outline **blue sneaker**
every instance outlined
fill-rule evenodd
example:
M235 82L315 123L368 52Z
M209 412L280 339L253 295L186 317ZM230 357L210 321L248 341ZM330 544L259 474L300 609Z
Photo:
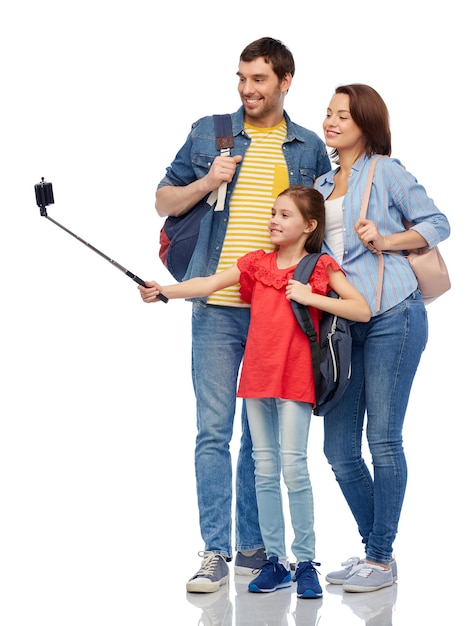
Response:
M292 575L290 571L286 569L283 565L278 562L278 557L272 556L268 560L262 567L258 576L249 584L248 589L249 592L260 593L267 593L276 591L278 589L290 587L292 580Z
M323 594L318 578L318 573L315 567L321 565L312 561L308 561L299 563L294 576L294 581L297 581L297 598L321 598Z

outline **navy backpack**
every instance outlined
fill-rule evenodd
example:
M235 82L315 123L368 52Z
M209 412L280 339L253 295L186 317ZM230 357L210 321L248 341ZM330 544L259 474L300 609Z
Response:
M198 239L201 220L210 209L213 203L209 197L217 195L213 193L206 196L184 215L167 217L161 229L159 241L160 246L159 257L168 270L177 281L183 280L192 256ZM230 156L230 149L235 146L232 131L231 114L213 115L216 140L216 145L221 155ZM214 210L224 210L224 196L226 192L226 183L222 183L218 191L218 199Z
M315 384L315 391L316 405L313 410L314 415L324 415L338 403L350 382L351 374L351 357L352 341L350 329L350 322L346 319L323 311L319 324L319 338L315 329L308 307L292 300L292 308L299 324L309 339L310 343ZM315 268L317 262L324 253L311 253L302 258L295 270L293 278L303 283L307 284ZM330 290L327 295L331 297L339 297L334 291Z

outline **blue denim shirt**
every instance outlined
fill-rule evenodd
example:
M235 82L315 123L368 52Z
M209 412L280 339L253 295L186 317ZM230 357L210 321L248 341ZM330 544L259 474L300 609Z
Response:
M166 171L166 176L160 181L158 188L168 185L181 186L187 185L205 176L219 152L216 146L213 116L207 116L195 121L185 142ZM286 112L284 112L287 128L287 136L282 147L287 165L290 185L297 184L313 186L316 178L330 170L331 166L324 142L313 132L292 122ZM232 182L228 184L224 211L216 212L210 209L201 222L199 237L185 279L197 276L213 275L216 271L227 228L229 212L229 201L237 180L241 166L239 162ZM234 148L230 150L232 156L238 154L244 156L252 139L244 132L244 108L242 107L236 112L231 114L234 140Z
M348 181L348 190L343 202L343 234L344 250L341 264L347 277L364 296L370 305L373 316L389 309L402 301L417 289L417 281L406 257L400 254L383 254L385 266L380 311L375 312L378 270L378 256L363 246L354 230L354 226L359 216L370 163L372 158L362 155L353 166ZM412 227L422 235L430 248L435 246L450 235L450 227L447 218L435 205L413 175L406 170L398 159L382 158L376 165L366 218L374 221L380 233L386 235L404 231L403 219L414 224ZM335 169L320 177L315 186L326 199L333 192ZM322 249L333 256L333 252L325 242Z

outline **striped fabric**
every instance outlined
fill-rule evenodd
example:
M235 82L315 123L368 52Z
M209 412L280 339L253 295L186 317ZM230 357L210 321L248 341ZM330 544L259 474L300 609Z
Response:
M280 192L289 186L288 171L282 148L287 132L285 119L275 127L262 129L245 124L245 132L252 140L244 158L236 185L230 201L230 215L224 244L220 257L217 271L221 271L231 266L241 257L251 251L258 249L269 251L273 249L268 232L268 222L275 199ZM227 306L246 307L249 305L241 300L239 293L239 284L211 295L208 299L209 304Z

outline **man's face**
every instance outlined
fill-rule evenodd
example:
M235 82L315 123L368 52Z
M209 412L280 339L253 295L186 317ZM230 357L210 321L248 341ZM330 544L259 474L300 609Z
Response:
M274 126L281 121L283 114L283 107L285 95L291 83L292 78L289 73L280 81L273 70L271 64L266 63L263 57L259 57L249 62L240 61L237 74L239 78L238 90L245 110L245 121L254 126L261 127L267 127Z

